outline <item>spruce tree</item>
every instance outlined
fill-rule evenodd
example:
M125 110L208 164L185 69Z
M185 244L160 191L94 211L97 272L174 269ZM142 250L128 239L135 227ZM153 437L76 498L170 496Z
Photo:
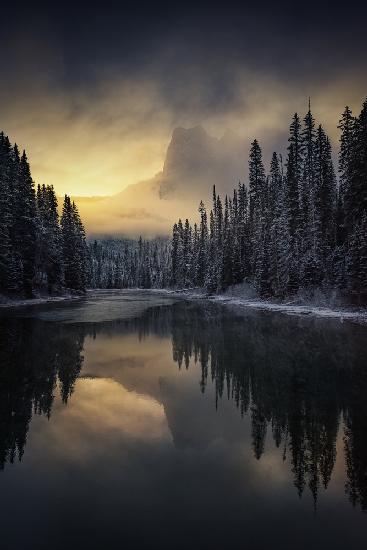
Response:
M183 231L183 284L186 289L192 286L192 265L193 261L192 244L192 229L189 223L188 219L186 219Z
M75 231L75 237L76 247L75 252L79 275L78 279L78 285L77 289L84 291L86 287L86 278L87 260L86 237L85 230L79 214L78 209L74 201L72 207L74 223Z
M203 202L201 201L199 206L200 222L198 240L198 246L197 261L195 271L195 278L197 285L201 287L204 286L206 273L208 254L208 237L207 216L205 207ZM214 189L214 195L215 193L215 187Z
M178 283L179 276L178 272L179 268L179 238L178 225L175 223L173 227L172 244L172 249L171 256L172 254L171 265L172 265L171 270L172 277L171 278L171 286L176 287Z
M8 290L9 288L11 276L12 247L11 238L12 215L11 206L11 190L10 173L11 151L11 146L8 138L1 131L0 136L0 292Z
M222 255L221 278L221 288L224 289L233 284L233 243L231 227L230 220L230 207L227 195L225 198L225 206L223 224L223 251Z
M320 284L322 280L326 278L327 282L330 283L332 274L332 253L335 243L335 218L337 194L336 185L336 180L332 160L330 142L323 129L322 126L318 126L315 144L315 165L314 188L314 215L313 256L318 265L317 268L318 274L315 283Z
M290 244L287 214L286 189L284 184L279 161L277 153L273 153L270 169L269 196L269 279L270 293L275 296L284 296L288 286L288 270L290 258L289 256L290 252L289 248Z
M347 215L351 224L355 222L359 222L367 211L367 98L362 107L361 112L356 121L355 126L355 136L354 145L352 153L352 171L350 193L350 203L347 207Z
M62 241L64 265L65 281L67 288L81 291L85 290L86 278L86 257L85 234L75 203L72 203L69 196L65 195L61 220Z
M363 214L362 218L357 223L349 239L349 248L347 260L347 265L348 287L353 297L360 303L367 303L367 215Z
M23 290L26 297L31 297L33 289L33 279L35 275L36 245L37 234L36 217L36 203L34 187L34 183L32 179L26 154L24 150L19 163L19 169L18 176L14 190L14 200L15 204L14 211L14 242L15 250L21 262Z
M340 245L344 243L346 238L346 222L350 227L350 220L345 220L345 209L351 210L351 182L353 174L353 160L354 154L356 122L348 105L342 114L338 127L341 131L339 157L339 172L340 176L339 195L339 202L338 234L339 236L338 241Z
M249 190L250 212L250 223L253 228L256 223L256 221L260 214L263 204L265 177L265 172L262 159L262 151L256 138L251 145L249 160Z
M212 209L209 216L210 220L209 224L210 230L209 229L208 248L207 258L208 262L207 267L205 274L205 287L209 293L214 293L217 289L217 273L216 256L217 254L216 245L217 247L216 240L215 215ZM215 200L215 211L217 202Z
M288 152L292 151L292 173L294 193L293 199L294 201L292 213L293 217L290 224L296 224L299 228L299 236L307 225L309 214L309 202L310 198L302 177L303 175L303 156L304 150L303 137L300 118L296 112L289 127Z
M289 241L289 246L290 250L288 272L288 292L293 293L299 289L299 264L300 256L299 245L300 241L299 228L299 190L294 149L294 145L291 143L288 149L288 153L286 177L286 188L285 197L286 213L288 225Z
M250 252L251 272L253 275L257 268L259 259L261 253L260 248L259 235L261 235L262 227L262 218L265 205L264 204L266 177L262 159L262 152L258 142L255 139L251 145L249 160L249 228L250 244L251 248Z

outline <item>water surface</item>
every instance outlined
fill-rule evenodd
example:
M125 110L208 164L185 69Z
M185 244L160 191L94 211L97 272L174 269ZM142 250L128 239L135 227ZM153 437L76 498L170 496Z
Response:
M0 528L2 549L128 548L267 549L365 549L367 527L367 413L367 327L329 320L237 309L212 303L176 301L155 294L130 292L101 292L80 302L24 308L0 314Z

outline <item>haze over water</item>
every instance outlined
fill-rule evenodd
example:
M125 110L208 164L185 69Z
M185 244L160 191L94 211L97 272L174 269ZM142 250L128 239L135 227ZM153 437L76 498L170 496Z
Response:
M103 292L75 304L18 309L17 313L1 313L1 401L0 452L1 529L2 548L160 548L295 548L364 548L367 503L366 390L366 328L347 323L228 308L219 305L170 300L143 292Z

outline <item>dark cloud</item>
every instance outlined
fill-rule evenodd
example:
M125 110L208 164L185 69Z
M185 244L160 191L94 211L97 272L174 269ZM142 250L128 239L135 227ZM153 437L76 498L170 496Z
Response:
M220 100L224 89L233 85L233 67L241 66L295 79L323 79L356 69L365 70L367 49L365 37L365 24L367 7L349 2L348 7L311 1L301 5L293 2L262 2L260 7L244 1L240 6L227 3L220 8L212 4L191 4L187 2L180 8L172 2L164 4L154 3L121 3L120 7L101 7L54 3L38 12L33 5L27 9L4 8L2 20L3 52L2 69L13 70L19 62L19 51L26 57L22 70L29 66L34 72L34 78L45 76L45 68L54 73L55 64L62 64L62 84L67 88L89 85L107 70L128 77L144 74L146 78L160 77L169 98L175 95L177 78L184 78L187 72L198 71L203 79L213 85L212 96L214 102Z
M119 7L86 5L65 2L49 4L41 10L30 4L25 8L19 4L2 6L0 25L1 44L0 53L0 126L23 146L28 148L36 179L54 183L59 193L88 194L107 194L118 191L134 181L150 177L162 167L165 152L173 127L202 124L214 135L221 136L227 128L232 128L248 140L257 137L264 145L266 156L273 149L284 148L289 120L295 110L306 111L308 96L312 97L314 111L335 140L338 115L347 103L358 109L367 92L367 42L364 35L367 9L352 2L340 7L336 3L326 5L312 1L306 3L276 2L225 4L218 7L213 3L121 3Z

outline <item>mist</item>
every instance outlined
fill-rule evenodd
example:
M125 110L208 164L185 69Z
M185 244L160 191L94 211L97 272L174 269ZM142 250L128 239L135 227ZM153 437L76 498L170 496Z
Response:
M0 91L0 111L1 129L28 154L35 183L53 184L59 197L67 193L75 197L113 197L137 182L150 181L163 169L167 149L175 127L191 128L200 125L213 137L220 138L229 130L242 140L243 156L241 171L229 169L223 176L224 191L237 185L237 178L246 181L248 154L251 141L256 137L262 146L265 163L268 167L272 152L286 153L289 122L295 111L303 118L308 106L309 96L317 123L322 123L331 138L335 156L338 148L338 121L345 104L357 110L365 97L367 86L363 40L359 45L358 21L354 22L353 56L349 54L351 42L340 40L337 24L338 16L318 9L318 25L312 27L293 25L287 11L281 19L277 10L270 9L264 22L260 41L255 23L259 19L250 8L245 12L219 15L214 10L209 14L195 9L195 19L186 27L186 15L176 27L156 12L150 25L141 26L141 16L134 11L126 22L102 13L89 13L88 25L84 25L84 13L76 11L73 21L65 20L62 27L54 15L25 13L17 19L17 25L3 29L4 45L0 62L4 84ZM189 216L198 197L180 196L175 205L172 197L156 201L149 186L140 185L140 195L128 192L123 204L110 201L119 211L103 214L102 202L78 199L89 233L151 233L167 231L173 215ZM211 182L197 176L194 183L205 200L210 194ZM186 212L186 201L191 209Z

